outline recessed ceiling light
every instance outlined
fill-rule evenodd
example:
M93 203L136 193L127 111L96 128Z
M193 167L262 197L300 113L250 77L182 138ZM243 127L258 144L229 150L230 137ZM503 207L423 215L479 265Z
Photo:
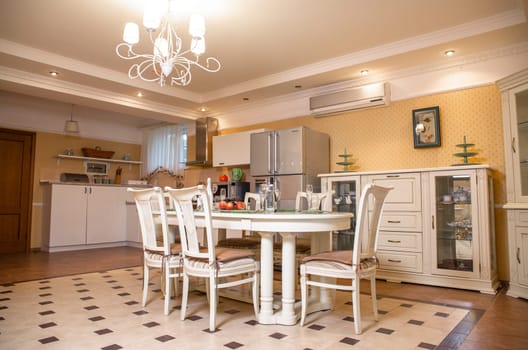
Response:
M455 53L455 51L453 50L448 50L444 52L444 55L448 57L450 57L454 55Z
M204 106L202 106L199 110L202 112L206 112L207 110L208 109Z
M136 96L139 97L143 97L143 96L142 92L138 92Z
M60 74L56 71L51 71L48 73L52 76L54 76L54 77L59 75Z
M366 69L362 70L361 70L360 74L363 76L368 75L369 71Z

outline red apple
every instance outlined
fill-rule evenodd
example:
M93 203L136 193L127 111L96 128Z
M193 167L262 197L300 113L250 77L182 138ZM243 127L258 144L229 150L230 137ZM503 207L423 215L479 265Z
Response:
M233 210L235 208L235 204L232 202L227 202L226 208L225 209L229 210Z
M220 201L218 206L219 208L219 209L223 210L227 208L228 202L227 202L223 200L221 201Z
M245 203L242 201L237 201L235 205L237 210L241 210L245 209Z

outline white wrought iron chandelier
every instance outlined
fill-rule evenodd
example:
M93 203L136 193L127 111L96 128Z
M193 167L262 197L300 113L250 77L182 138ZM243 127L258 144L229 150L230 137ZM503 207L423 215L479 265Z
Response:
M175 13L176 1L156 0L145 1L143 24L149 34L150 40L153 45L152 54L140 54L135 52L133 46L139 42L139 28L137 24L132 22L126 23L123 34L123 42L116 46L116 52L118 56L126 60L143 60L134 64L129 69L128 74L131 79L139 78L151 82L159 82L163 87L167 79L172 85L187 86L191 81L191 67L196 66L207 72L218 72L221 67L220 61L213 57L205 58L205 66L199 62L200 55L205 54L205 24L203 16L195 14L190 17L189 26L189 33L191 40L189 49L183 51L181 39L169 22L169 15ZM159 34L154 36L158 28L160 28Z

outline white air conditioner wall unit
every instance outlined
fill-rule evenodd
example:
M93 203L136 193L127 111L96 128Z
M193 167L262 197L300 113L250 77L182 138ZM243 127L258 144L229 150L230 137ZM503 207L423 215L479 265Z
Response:
M390 101L390 86L388 82L381 82L352 88L335 92L314 96L310 98L310 110L312 115L317 116L325 116L351 110L388 105Z

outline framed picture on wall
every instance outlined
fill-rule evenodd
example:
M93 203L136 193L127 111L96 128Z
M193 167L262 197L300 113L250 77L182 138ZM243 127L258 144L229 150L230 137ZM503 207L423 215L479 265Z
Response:
M414 148L433 147L441 146L439 114L439 107L437 106L413 110L413 122Z

